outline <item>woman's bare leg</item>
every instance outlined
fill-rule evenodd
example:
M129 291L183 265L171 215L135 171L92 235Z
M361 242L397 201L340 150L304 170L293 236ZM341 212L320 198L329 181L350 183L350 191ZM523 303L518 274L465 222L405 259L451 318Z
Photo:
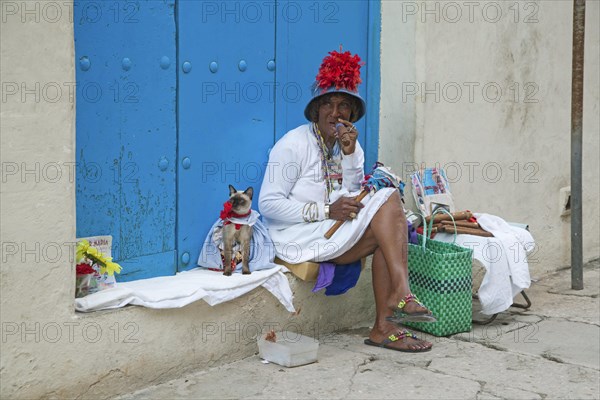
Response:
M344 264L352 262L372 253L378 248L382 250L383 260L381 267L387 269L387 279L391 286L386 301L386 306L392 310L396 308L401 299L410 293L408 281L407 247L407 225L399 193L395 191L380 208L373 218L368 229L358 243L346 253L332 261L339 264ZM411 301L405 307L406 313L425 311L426 309ZM380 268L373 260L373 269Z
M372 277L376 308L376 318L374 326L370 333L369 338L376 343L380 343L391 334L397 334L399 329L395 324L385 319L393 314L392 310L388 306L388 301L393 290L385 259L382 251L379 247L375 252L373 258ZM387 345L390 347L415 350L431 348L433 343L422 340L416 340L411 338L407 338L400 342L394 342Z
M376 313L376 317L374 325L370 333L369 338L376 343L380 343L385 339L392 334L397 334L400 329L397 325L386 320L386 318L393 315L393 309L389 306L393 285L389 273L389 269L382 250L376 247L373 252L371 240L366 240L358 247L354 247L348 252L332 261L341 264L345 264L354 262L363 257L368 255L373 254L372 267L372 282L375 301ZM417 340L410 338L405 339L405 340L389 344L388 346L403 349L409 349L416 350L430 348L432 343L422 340ZM371 237L374 242L374 238L368 229L364 237ZM356 259L356 254L361 255ZM353 252L354 256L349 253Z
M385 319L393 314L393 312L402 297L409 293L408 282L407 251L407 228L404 214L399 196L395 192L378 211L366 232L356 245L343 255L331 261L340 264L350 263L373 253L372 270L372 280L376 309L376 320L369 337L373 342L380 343L390 335L398 332L398 327ZM430 348L432 343L425 341L408 338L403 341L392 343L388 346L399 348L416 350ZM422 308L414 303L409 303L406 307L407 312L421 311ZM381 219L393 223L375 227ZM388 247L387 258L383 247ZM388 257L393 262L387 262ZM399 212L393 208L400 208ZM400 221L397 225L394 221Z

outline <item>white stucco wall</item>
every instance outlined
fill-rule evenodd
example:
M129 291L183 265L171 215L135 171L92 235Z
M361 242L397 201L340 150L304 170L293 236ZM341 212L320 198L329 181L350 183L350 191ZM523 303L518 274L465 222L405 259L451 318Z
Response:
M416 78L416 64L417 60L415 35L416 21L411 19L399 24L399 2L393 1L382 1L381 66L380 130L379 145L379 160L385 164L391 166L396 173L401 174L404 181L408 182L408 174L413 171L416 121L416 105L414 97L404 99L400 94L402 90L403 82L414 82ZM405 197L409 204L414 204L410 195Z
M531 259L530 268L534 276L570 263L570 217L560 217L559 189L570 185L570 125L572 26L572 1L489 2L382 1L382 74L380 155L383 161L406 173L407 161L433 166L437 163L447 168L457 208L500 215L507 220L528 223L539 247ZM584 130L584 194L583 205L584 259L599 257L599 111L599 1L587 2L585 61Z
M290 315L269 292L261 288L235 301L212 307L201 301L180 309L170 310L155 310L133 307L107 312L75 314L73 304L75 276L71 250L75 237L75 191L73 173L75 158L75 103L68 91L75 79L74 62L73 24L69 17L69 5L62 2L62 18L44 12L44 2L29 2L30 14L24 14L20 8L23 2L3 2L1 33L1 79L2 84L1 137L2 186L0 191L2 256L0 271L0 315L2 326L0 365L0 399L59 398L104 398L177 377L186 371L218 365L252 355L258 350L254 338L258 330L287 329L318 338L320 334L365 323L375 315L369 271L363 273L358 285L346 295L332 298L310 292L313 285L290 278L298 315Z

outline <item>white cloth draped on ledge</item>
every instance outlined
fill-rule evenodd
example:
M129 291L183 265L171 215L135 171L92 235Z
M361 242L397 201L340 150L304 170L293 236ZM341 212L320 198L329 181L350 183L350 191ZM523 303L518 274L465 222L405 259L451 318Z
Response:
M86 312L123 307L127 305L135 305L158 309L180 308L201 299L205 301L211 306L234 299L260 286L265 288L274 295L289 312L296 312L292 302L293 296L288 279L283 272L288 270L284 267L278 266L274 268L254 272L248 276L236 273L230 276L223 276L222 273L199 268L179 273L174 276L160 277L129 282L117 283L114 288L97 292L82 298L75 299L75 307L77 311Z

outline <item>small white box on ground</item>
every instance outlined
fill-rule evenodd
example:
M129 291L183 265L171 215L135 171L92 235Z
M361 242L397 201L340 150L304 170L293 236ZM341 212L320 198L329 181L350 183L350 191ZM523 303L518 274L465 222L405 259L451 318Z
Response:
M260 336L257 341L259 349L259 356L268 361L287 367L293 367L312 363L317 361L317 356L319 343L316 339L296 333L287 331L277 332L275 342L265 340L264 335Z

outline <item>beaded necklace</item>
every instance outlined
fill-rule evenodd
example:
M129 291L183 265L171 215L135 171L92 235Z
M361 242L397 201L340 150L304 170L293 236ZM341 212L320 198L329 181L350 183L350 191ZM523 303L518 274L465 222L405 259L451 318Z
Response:
M332 159L339 151L337 141L334 145L334 149L330 152L325 143L317 124L313 122L311 130L317 141L321 159L321 166L326 188L325 198L325 202L329 204L329 197L334 188L334 181L341 183L341 171L339 163Z

